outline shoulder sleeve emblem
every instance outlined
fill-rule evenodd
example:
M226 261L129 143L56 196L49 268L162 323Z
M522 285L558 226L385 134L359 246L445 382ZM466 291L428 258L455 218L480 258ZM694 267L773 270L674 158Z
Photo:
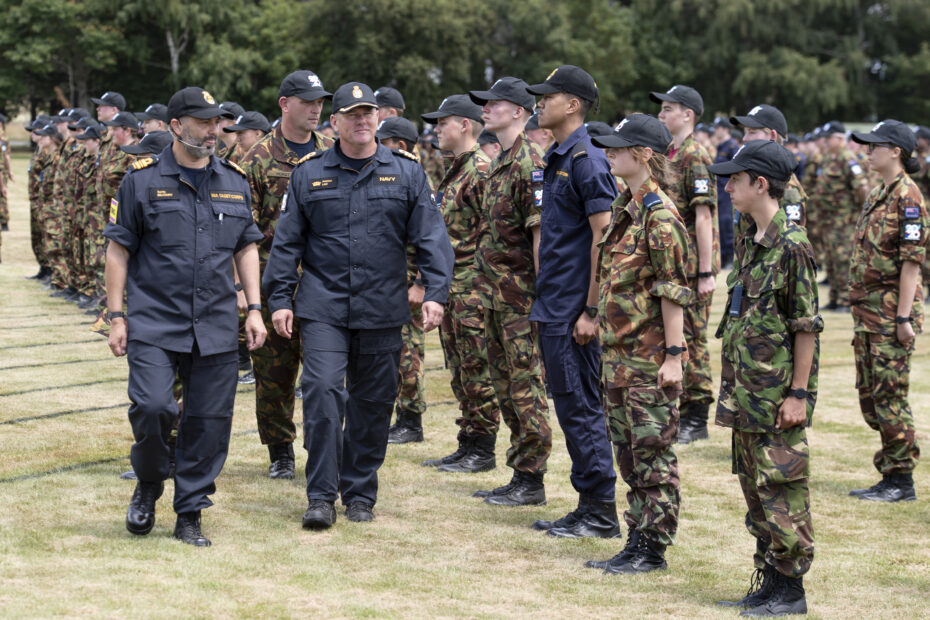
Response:
M921 238L921 223L911 223L909 222L904 224L903 241L918 242Z
M150 166L155 163L156 163L156 159L152 157L144 157L133 162L131 167L135 170L140 170Z
M850 169L855 176L862 174L862 168L856 160L850 160L849 163Z
M298 160L298 165L313 158L318 155L319 151L314 151L310 153L309 153Z
M920 218L920 210L919 206L906 206L904 209L904 218L911 220Z
M709 193L709 186L710 180L707 178L694 178L694 194L699 195L705 195Z
M419 157L407 151L397 148L392 151L401 156L405 157L416 162L420 161Z
M531 170L531 182L535 183L544 181L544 170Z
M785 210L787 219L793 221L800 221L802 213L801 212L801 205L798 203L794 203L790 204L785 204Z
M657 208L662 206L663 202L661 198L655 193L652 192L645 195L643 201L644 206L648 209L652 209Z

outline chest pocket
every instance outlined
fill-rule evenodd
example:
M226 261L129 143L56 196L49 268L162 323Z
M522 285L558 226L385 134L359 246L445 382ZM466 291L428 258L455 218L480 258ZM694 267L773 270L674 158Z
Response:
M380 186L375 184L368 190L367 219L367 232L375 234L382 234L405 226L408 213L408 201L406 188L399 185L388 185Z
M311 232L316 235L327 235L346 231L348 227L348 211L350 207L348 200L344 199L339 189L327 189L323 190L310 190L305 199L307 211L307 218L310 223Z
M291 171L278 169L273 167L266 171L267 180L266 185L268 191L279 199L284 196L288 189ZM276 203L281 200L275 200Z
M156 249L163 250L176 249L186 246L190 233L188 206L180 200L151 200L146 211L146 225L152 236L152 244Z
M651 271L645 237L645 229L630 224L614 243L610 243L606 248L609 259L610 281L614 290L624 287L648 274L647 271Z
M214 219L214 241L216 249L234 249L245 228L252 219L251 210L243 203L225 202L214 200L212 204Z
M758 338L770 342L777 340L777 345L784 344L787 325L784 318L789 310L779 306L784 297L783 292L788 283L786 274L775 268L769 268L761 277L752 279L744 284L740 314L741 325L745 328L745 335L748 341Z

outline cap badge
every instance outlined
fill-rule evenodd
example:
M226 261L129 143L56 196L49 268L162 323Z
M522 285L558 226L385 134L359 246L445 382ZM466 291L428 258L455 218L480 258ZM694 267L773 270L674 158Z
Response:
M548 75L545 81L549 81L556 73L558 70L558 68L556 68Z
M445 98L442 102L439 107L439 110L443 110L442 109L446 104L448 100L448 98Z
M884 125L884 121L878 123L872 128L871 132L873 133L877 131L878 129Z
M362 91L358 85L354 85L352 91L352 96L357 99L361 99L363 95Z
M749 113L748 115L750 116L754 116L761 112L763 107L759 106L755 106Z
M311 86L318 88L322 88L322 83L317 75L311 73L308 76L308 80Z
M619 132L624 125L628 123L629 119L625 118L615 127L615 131Z
M211 105L215 105L215 100L207 91L203 90L202 93L203 98L205 102Z
M245 116L241 115L236 119L235 124L240 124L244 118L244 117Z
M670 94L674 92L677 88L678 87L677 85L672 87L666 92L666 94Z
M736 152L733 157L733 159L736 159L744 149L745 147L745 145L741 145L739 149Z

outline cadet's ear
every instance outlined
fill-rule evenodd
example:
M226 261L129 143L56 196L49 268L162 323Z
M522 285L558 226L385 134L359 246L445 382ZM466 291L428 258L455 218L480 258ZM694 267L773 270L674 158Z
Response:
M768 178L762 176L757 177L758 185L757 193L761 194L765 193L767 194L770 184Z

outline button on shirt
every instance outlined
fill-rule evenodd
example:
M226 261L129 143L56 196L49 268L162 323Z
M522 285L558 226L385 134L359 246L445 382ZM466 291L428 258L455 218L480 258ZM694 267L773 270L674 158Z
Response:
M223 160L212 157L198 191L180 178L180 169L169 146L157 158L157 162L140 169L129 169L111 206L111 218L104 235L126 248L130 254L127 283L129 338L178 352L191 352L196 341L202 356L236 350L238 322L232 265L233 255L263 237L252 220L249 186L244 176Z
M400 326L410 321L407 293L406 243L416 246L416 259L426 291L424 300L446 303L453 266L453 253L440 210L433 201L426 175L417 161L379 145L372 161L358 171L349 168L336 147L303 161L292 173L286 203L276 229L272 249L263 276L263 287L272 313L280 309L293 309L296 316L350 329L376 329ZM297 266L302 265L302 274L298 277Z
M595 213L608 212L617 196L617 187L604 151L592 144L586 128L582 124L563 143L554 145L547 151L542 202L542 213L536 300L529 318L541 322L572 323L578 318L587 302L588 290L590 281L592 232L588 218Z

